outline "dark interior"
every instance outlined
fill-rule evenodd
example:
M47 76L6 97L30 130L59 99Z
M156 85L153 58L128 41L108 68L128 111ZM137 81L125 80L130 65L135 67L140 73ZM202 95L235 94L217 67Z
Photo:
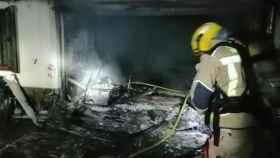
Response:
M257 124L253 127L248 127L252 132L250 137L256 138L253 142L254 146L252 157L257 158L274 158L279 156L280 98L280 74L279 70L280 58L280 3L276 0L237 0L233 1L213 0L96 0L60 0L54 2L53 10L55 11L58 32L63 34L59 39L64 45L63 59L65 66L62 72L62 88L44 97L49 107L34 107L43 121L43 125L38 128L32 125L28 121L20 119L13 119L9 116L13 111L18 102L3 102L4 106L0 107L0 116L5 120L0 133L0 158L20 157L57 158L126 158L129 152L135 150L133 145L140 146L150 141L138 144L142 138L138 136L146 132L136 132L128 135L116 126L123 123L122 117L135 118L139 116L129 111L118 111L111 116L105 112L111 107L111 102L130 102L129 97L141 97L153 93L155 88L140 87L137 91L129 90L130 83L138 81L169 88L174 91L169 99L160 97L171 94L162 94L158 97L144 98L145 101L154 103L154 99L159 102L177 104L178 100L182 102L186 92L190 89L195 72L195 67L197 63L193 58L190 44L193 33L197 27L206 22L214 21L228 29L239 40L249 47L246 56L246 64L248 64L248 89L250 89L250 96L247 100L245 110L256 118ZM10 54L17 55L16 35L13 27L8 29L8 35L3 33L4 22L11 27L15 22L7 20L4 11L0 10L0 67L9 68L16 72L20 71L17 66L18 62L17 58L11 58ZM149 118L154 122L158 121L156 116L165 117L166 112L170 115L171 111L141 112L144 119L139 121L150 125ZM162 154L160 149L150 153L150 157L157 154L164 158L179 157L193 157L201 153L201 149L193 151L183 156L171 156ZM4 88L0 98L9 98L12 93ZM125 130L134 130L134 123L130 123ZM49 115L46 119L44 114L40 113L42 109L47 110ZM2 45L2 41L9 38L7 45ZM135 144L131 144L130 139L137 140ZM5 83L0 82L0 86L6 87ZM13 105L12 109L7 107L9 103ZM117 121L111 125L110 119ZM1 110L10 112L1 114ZM35 100L29 97L31 103ZM11 124L6 122L13 120ZM9 11L11 17L13 12ZM99 111L93 114L94 110Z

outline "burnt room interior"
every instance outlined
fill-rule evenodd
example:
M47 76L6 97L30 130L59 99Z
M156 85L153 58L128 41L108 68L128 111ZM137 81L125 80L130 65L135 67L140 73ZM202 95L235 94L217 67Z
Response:
M236 0L232 1L212 0L0 0L0 131L0 158L197 158L274 158L279 156L280 126L280 4L277 0ZM198 62L194 57L191 42L193 34L198 27L207 22L216 22L228 30L244 47L242 62L246 62L246 100L242 105L242 112L223 113L219 114L218 129L218 145L211 145L211 138L202 145L192 145L192 140L187 139L188 135L203 137L182 126L185 117L184 112L195 75ZM215 127L209 125L209 129L214 131ZM211 121L212 115L208 114Z

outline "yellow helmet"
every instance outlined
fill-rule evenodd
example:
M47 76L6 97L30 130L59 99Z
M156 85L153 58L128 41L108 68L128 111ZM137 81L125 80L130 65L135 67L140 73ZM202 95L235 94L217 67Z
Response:
M191 43L191 46L194 53L202 53L208 52L218 43L223 41L221 40L225 41L225 40L228 36L227 31L220 26L219 24L213 22L209 22L202 25L197 29L193 35Z

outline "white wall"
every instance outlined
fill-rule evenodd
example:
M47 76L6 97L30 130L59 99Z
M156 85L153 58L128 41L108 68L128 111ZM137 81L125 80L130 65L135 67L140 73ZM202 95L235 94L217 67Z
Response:
M19 54L20 72L18 76L20 83L23 87L50 88L60 88L59 57L59 48L58 35L56 29L56 24L54 11L52 10L51 6L47 1L41 0L24 0L16 2L17 12L17 30L19 50Z

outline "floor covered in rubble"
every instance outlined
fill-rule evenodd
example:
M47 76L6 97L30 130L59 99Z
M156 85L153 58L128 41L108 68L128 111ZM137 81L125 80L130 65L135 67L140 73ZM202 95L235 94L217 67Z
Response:
M56 129L48 127L37 128L29 121L22 120L20 121L16 121L9 125L8 128L1 129L0 140L0 157L3 158L67 158L76 158L99 157L104 157L110 158L115 151L111 150L114 148L109 149L105 147L102 147L102 143L96 140L92 141L85 136L86 134L83 136L78 133L62 130L64 129Z
M1 124L0 141L0 157L3 158L78 158L127 158L129 154L136 152L130 146L131 137L127 137L122 133L106 132L92 128L86 123L81 121L80 119L75 119L81 117L75 112L71 111L71 116L60 106L56 106L56 109L51 109L47 112L41 113L38 117L41 126L36 127L31 120L24 117L17 116L13 118L7 123ZM256 137L254 144L254 156L252 157L261 158L266 157L271 158L278 154L278 137L277 137L279 129L275 128L268 128L260 126L258 127L253 127L253 132ZM188 157L193 158L193 156L184 155L183 157ZM94 122L90 122L92 126L96 126ZM152 156L153 158L158 157L163 157L161 156ZM146 156L138 156L145 158L149 158ZM158 97L156 101L160 101ZM168 158L170 156L162 156ZM114 131L114 128L109 129ZM129 123L127 126L131 126Z
M122 152L126 153L125 149L116 148L115 146L109 147L103 146L98 139L92 140L86 137L86 134L83 136L78 133L73 132L69 131L65 131L65 129L57 129L49 127L45 127L39 128L35 127L30 121L24 120L18 120L9 125L8 128L1 128L0 139L0 157L3 158L70 158L110 158L121 157L120 153ZM277 152L277 146L272 147L272 139L269 131L266 131L265 138L263 138L262 143L259 148L259 151L256 151L255 157L274 157Z

